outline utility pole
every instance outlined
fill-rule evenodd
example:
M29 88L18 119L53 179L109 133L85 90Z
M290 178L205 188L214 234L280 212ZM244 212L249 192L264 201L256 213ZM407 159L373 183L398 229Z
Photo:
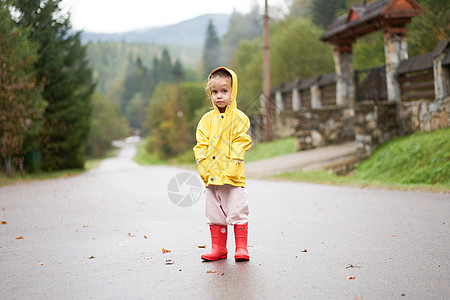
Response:
M264 26L263 31L264 38L263 55L263 92L265 108L266 123L265 124L265 134L264 139L266 142L272 140L272 129L271 120L272 108L272 104L270 100L270 90L271 86L270 81L270 58L269 35L269 25L268 4L268 0L265 0Z

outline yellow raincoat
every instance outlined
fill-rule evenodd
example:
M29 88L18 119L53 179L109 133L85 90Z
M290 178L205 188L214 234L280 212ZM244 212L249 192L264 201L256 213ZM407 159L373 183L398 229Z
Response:
M232 76L232 86L231 101L222 115L216 106L213 102L214 109L203 115L198 125L196 134L197 144L193 149L198 166L199 173L206 186L213 185L220 185L229 184L234 186L245 187L245 181L244 158L246 151L250 149L252 142L250 137L247 133L250 126L250 122L247 116L237 108L236 100L238 83L236 74L231 70L221 67L213 71L212 73L219 69L226 69Z

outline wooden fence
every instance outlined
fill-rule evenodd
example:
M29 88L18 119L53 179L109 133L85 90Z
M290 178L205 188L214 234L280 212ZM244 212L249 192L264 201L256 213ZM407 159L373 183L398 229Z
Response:
M402 101L410 101L422 99L435 99L436 95L435 94L434 75L433 68L433 58L432 51L423 55L414 57L401 62L398 69L399 82L400 84Z

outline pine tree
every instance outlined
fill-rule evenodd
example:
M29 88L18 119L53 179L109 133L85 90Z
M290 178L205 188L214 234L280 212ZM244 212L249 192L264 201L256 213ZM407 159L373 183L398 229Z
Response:
M207 33L205 43L203 49L203 60L204 74L206 78L211 71L215 68L219 66L221 57L220 49L220 40L217 33L212 20L210 20L207 29Z
M41 97L40 90L36 84L33 65L36 58L37 46L29 42L27 38L28 32L17 27L11 17L9 10L9 6L4 3L0 3L0 115L0 166L4 165L8 176L12 173L15 165L23 168L23 146L26 139L34 134L39 130L42 123L42 112L44 108L44 102Z
M72 34L69 16L63 15L59 6L62 0L16 0L16 7L19 12L18 23L23 28L30 28L30 39L39 44L39 57L35 65L38 83L43 85L43 97L48 102L44 115L44 127L40 139L40 149L43 153L42 158L42 169L49 171L53 170L73 168L82 168L84 164L83 150L87 140L90 128L91 106L90 98L96 85L92 83L92 73L86 58L86 47L81 45L80 32Z
M258 4L255 4L250 12L250 13L242 15L238 12L234 11L230 19L230 25L227 32L223 38L221 44L221 57L220 64L224 65L228 65L232 58L241 41L244 40L251 40L261 35L262 33L262 26L261 22L262 18L259 11L260 9Z
M161 57L157 64L157 68L153 70L153 71L156 76L157 82L174 82L174 78L172 62L171 56L168 49L164 48L162 52Z
M346 11L348 8L347 4L345 0L312 0L312 21L317 25L323 28L328 27L342 11Z

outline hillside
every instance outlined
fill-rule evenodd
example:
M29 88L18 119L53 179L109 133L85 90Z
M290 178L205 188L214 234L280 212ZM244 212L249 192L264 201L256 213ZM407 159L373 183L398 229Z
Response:
M450 128L445 128L430 132L417 132L409 136L396 139L385 144L381 147L368 159L358 166L354 178L366 180L371 180L378 183L394 183L408 185L421 184L438 185L450 187Z
M229 26L230 14L207 14L172 25L155 28L145 29L140 29L123 33L111 33L113 34L104 33L82 32L82 42L85 43L102 41L115 42L123 42L132 43L136 42L168 45L172 44L181 45L200 46L204 43L209 20L212 19L218 34L221 38L225 34Z
M369 158L361 163L352 174L345 176L330 174L327 170L307 171L302 170L280 174L275 177L296 181L329 184L386 187L400 189L424 188L439 191L450 192L450 128L444 128L431 132L417 132L409 136L398 138L388 142L375 151ZM286 139L284 140L258 144L254 153L249 155L260 157L265 154L262 150L270 149L272 153L282 152L289 153L289 148L294 146L294 140Z

